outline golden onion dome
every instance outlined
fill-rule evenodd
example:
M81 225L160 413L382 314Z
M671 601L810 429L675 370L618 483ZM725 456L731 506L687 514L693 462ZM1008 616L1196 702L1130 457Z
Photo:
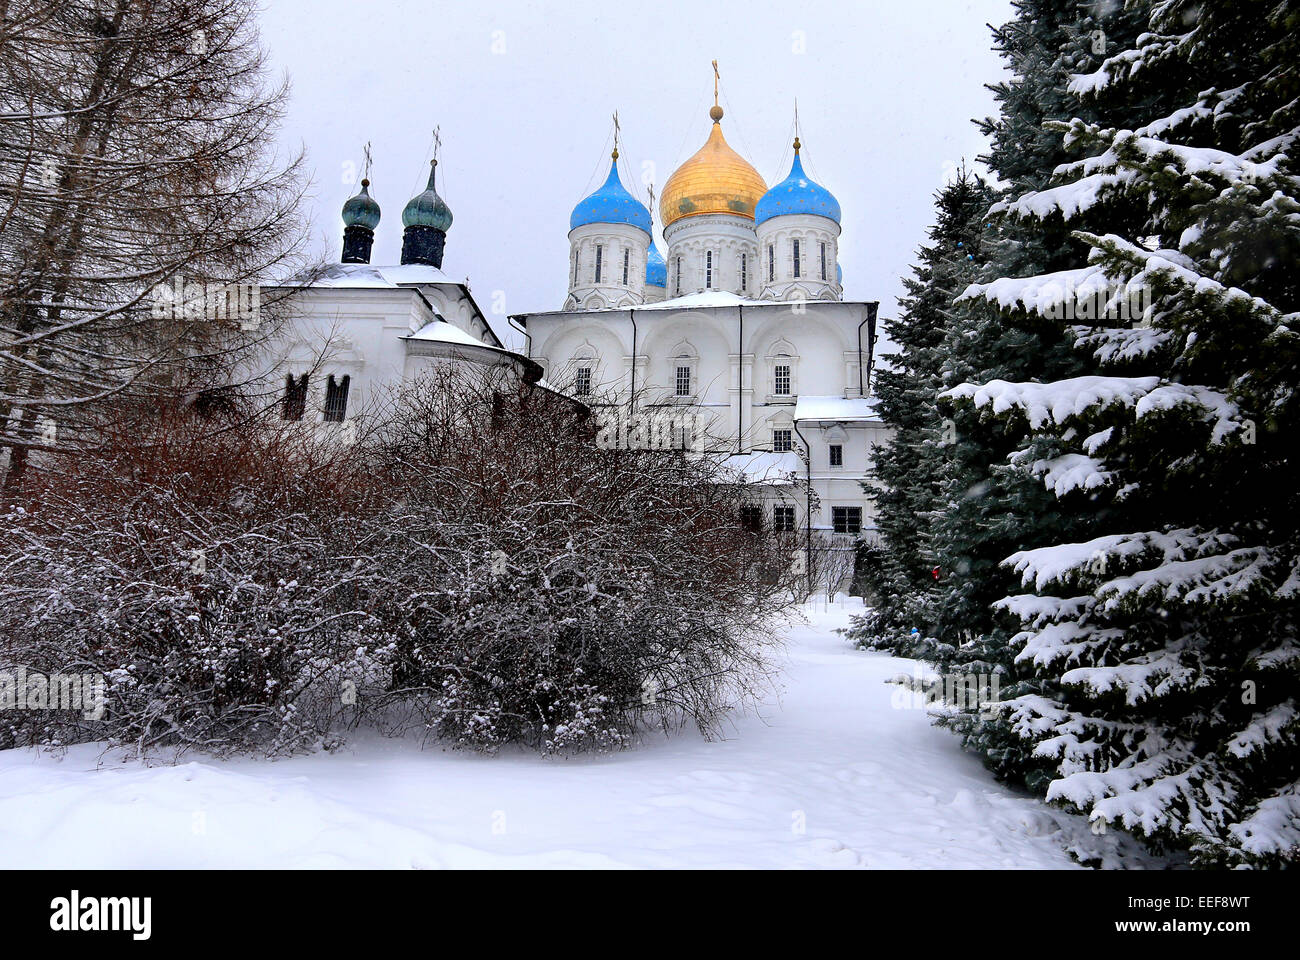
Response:
M728 145L722 133L720 121L724 111L716 104L710 110L713 126L706 144L678 168L665 183L660 202L660 212L665 227L684 217L708 214L733 214L753 220L755 205L767 191L767 186L759 173Z

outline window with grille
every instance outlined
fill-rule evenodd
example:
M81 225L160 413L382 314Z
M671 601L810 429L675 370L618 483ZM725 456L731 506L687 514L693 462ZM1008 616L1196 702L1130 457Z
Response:
M675 372L675 393L679 396L689 396L691 393L691 367L687 365L677 365Z
M769 282L774 281L775 277L774 245L769 245L768 250L769 258Z
M630 251L624 248L623 263L623 275L622 282L624 286L629 286L629 280Z
M787 533L795 531L795 510L793 506L783 505L773 505L773 528L776 533Z
M705 256L705 289L713 289L713 256L712 251L706 251Z
M792 378L791 373L792 369L789 364L777 364L774 369L774 394L780 396L787 396L791 394L791 382Z
M740 264L740 286L742 291L747 289L747 255L742 253Z
M837 506L832 508L832 520L834 534L856 534L861 531L862 521L862 507L843 507Z
M297 380L290 374L286 374L285 392L282 403L282 419L292 421L302 420L305 413L308 388L308 375L304 374Z
M793 430L786 428L773 429L773 452L790 452L793 448Z
M675 258L675 293L680 295L681 291L681 283L682 279L681 274L681 257L679 256Z
M757 533L762 531L763 527L763 515L762 508L758 506L742 506L739 511L741 524L747 530Z
M801 275L801 260L800 241L796 239L792 241L793 278L799 278Z
M330 375L327 382L324 415L325 422L341 422L345 419L350 382L350 376L345 375L340 379L336 380L335 376Z
M592 380L592 369L589 367L581 367L577 369L575 377L575 395L580 396L589 396L591 392Z
M820 277L823 281L827 279L827 246L825 242L820 242Z
M602 278L603 256L603 245L598 244L596 247L596 253L594 277L595 283L600 283Z

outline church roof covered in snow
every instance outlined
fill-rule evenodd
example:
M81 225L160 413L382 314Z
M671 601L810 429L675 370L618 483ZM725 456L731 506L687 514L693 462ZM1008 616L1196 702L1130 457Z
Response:
M874 398L869 398L834 396L818 396L798 395L793 420L834 421L877 421L881 419L876 407L878 401Z

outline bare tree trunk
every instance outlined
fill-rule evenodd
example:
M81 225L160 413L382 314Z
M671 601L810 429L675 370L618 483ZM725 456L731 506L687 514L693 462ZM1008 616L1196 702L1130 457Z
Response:
M264 316L232 318L221 302L225 294L266 279L280 279L302 265L300 157L280 165L268 154L287 99L287 83L270 84L249 0L4 0L0 42L0 313L0 455L8 450L7 487L17 482L34 450L74 451L92 445L104 417L128 397L215 385L267 327L272 304L258 302Z

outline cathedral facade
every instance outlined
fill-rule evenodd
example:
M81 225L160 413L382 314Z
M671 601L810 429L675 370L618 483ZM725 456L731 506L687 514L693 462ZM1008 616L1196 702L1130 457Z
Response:
M842 211L833 194L804 173L798 137L789 174L772 188L724 139L722 110L715 99L706 143L666 180L659 203L665 255L656 246L651 211L627 190L619 176L617 143L605 183L575 206L570 217L567 293L561 309L515 315L528 339L527 355L542 366L547 383L615 419L660 416L677 425L677 442L724 457L737 475L751 484L755 506L745 522L821 537L845 547L874 536L872 505L861 487L870 467L871 448L888 438L869 392L877 303L844 300L838 256ZM810 494L789 497L793 479L805 481ZM628 430L608 433L623 442Z

